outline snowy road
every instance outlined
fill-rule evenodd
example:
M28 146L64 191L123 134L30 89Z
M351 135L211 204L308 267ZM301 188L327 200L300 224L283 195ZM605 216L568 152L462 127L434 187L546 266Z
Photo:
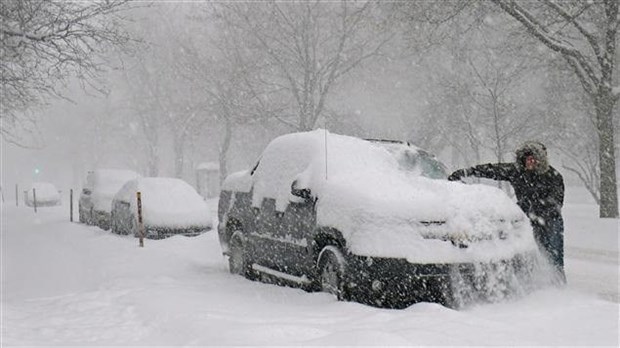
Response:
M617 275L613 276L614 272L618 272L618 252L614 251L599 250L575 247L569 247L566 251L566 261L569 272L570 287L592 293L596 293L599 297L616 303L620 303L619 288Z
M614 265L617 265L618 259L618 252L614 251L599 250L575 247L568 247L566 253L568 258L576 259L595 262L602 263L606 263Z
M585 345L618 346L618 272L617 233L617 220L607 221L581 216L583 209L568 207L566 263L569 286L563 289L549 288L511 302L481 305L457 311L429 303L416 304L404 310L384 310L353 303L338 302L328 295L248 281L229 274L214 231L195 238L177 237L159 241L147 241L145 248L138 248L135 238L116 236L96 228L68 222L66 207L42 209L36 215L29 209L6 205L2 209L2 346L21 345L375 345ZM590 231L593 223L598 230L596 239Z
M598 219L598 206L585 203L590 199L583 190L567 187L567 203L564 208L565 224L565 260L570 287L588 293L596 293L600 298L617 303L620 302L618 275L619 269L619 219Z

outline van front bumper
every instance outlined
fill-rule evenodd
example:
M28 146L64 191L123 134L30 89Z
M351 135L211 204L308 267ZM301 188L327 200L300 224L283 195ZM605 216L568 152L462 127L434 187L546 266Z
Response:
M503 260L473 263L447 263L413 264L404 259L357 256L349 255L345 283L349 299L374 306L389 308L404 308L418 302L430 302L439 303L452 308L458 308L471 302L499 300L511 296L527 287L532 270L531 254L521 254L512 258Z

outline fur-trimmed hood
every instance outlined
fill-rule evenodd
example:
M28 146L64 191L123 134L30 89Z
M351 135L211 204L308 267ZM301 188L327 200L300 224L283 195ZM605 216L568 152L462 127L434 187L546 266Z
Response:
M537 159L538 163L535 171L539 173L544 173L549 170L549 166L546 148L543 144L537 141L527 141L516 149L516 162L519 167L523 169L525 168L525 158L529 155L533 155Z

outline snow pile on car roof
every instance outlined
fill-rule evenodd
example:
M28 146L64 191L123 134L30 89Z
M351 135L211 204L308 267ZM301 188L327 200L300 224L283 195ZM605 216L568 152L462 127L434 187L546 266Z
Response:
M125 183L140 176L139 174L131 170L117 169L98 169L93 171L89 178L89 182L87 184L92 190L92 202L95 210L110 212L112 207L111 205L113 197Z
M33 188L36 192L36 196L37 202L54 202L60 200L60 194L55 185L45 182L34 182L31 187L27 192L27 198L30 202L34 200L33 195Z
M146 177L133 180L124 185L114 199L130 202L132 211L137 211L137 203L136 192L141 191L143 218L144 223L150 226L176 228L205 226L210 227L212 223L207 204L201 196L185 181L175 178L153 177Z
M296 179L298 188L309 188L318 200L316 204L318 224L333 227L344 234L349 243L348 248L359 255L402 257L418 262L451 261L486 258L497 259L513 255L515 251L531 250L534 244L529 225L519 207L500 189L483 185L470 185L426 178L401 169L396 159L389 151L359 138L332 134L323 130L290 134L275 138L264 151L255 175L253 205L259 207L264 197L276 197L276 210L284 211L289 202L296 199L290 192L290 184ZM459 238L478 241L465 248L455 247L450 241ZM501 232L509 232L501 242L498 236Z

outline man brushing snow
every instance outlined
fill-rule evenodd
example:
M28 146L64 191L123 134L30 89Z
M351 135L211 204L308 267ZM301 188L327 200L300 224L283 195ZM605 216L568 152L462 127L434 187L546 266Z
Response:
M512 185L517 199L517 203L530 219L536 241L549 257L558 271L561 281L565 282L563 254L563 219L561 213L564 196L564 185L562 175L548 163L546 147L540 142L528 141L516 150L516 162L512 163L483 164L468 168L456 170L447 179L454 181L470 176L507 181Z

